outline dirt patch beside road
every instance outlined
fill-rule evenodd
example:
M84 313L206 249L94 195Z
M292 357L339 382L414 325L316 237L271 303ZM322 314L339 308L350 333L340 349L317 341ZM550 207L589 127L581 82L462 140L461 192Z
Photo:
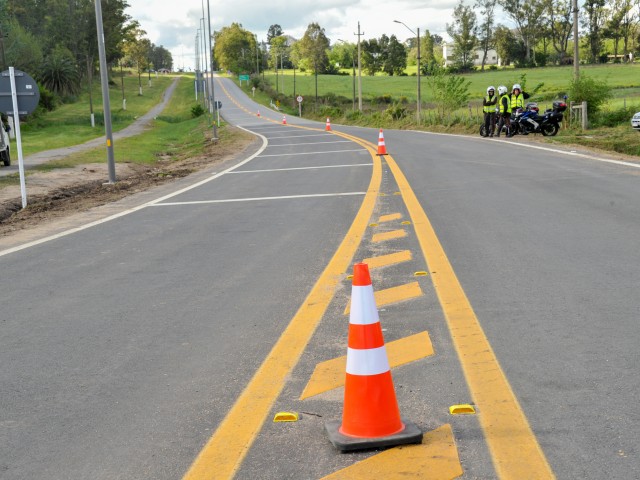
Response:
M0 236L14 235L31 228L112 202L159 185L163 185L203 169L211 167L232 159L244 151L256 138L236 129L232 141L221 144L208 144L203 156L178 160L167 158L161 160L152 166L122 163L117 164L116 169L118 181L114 184L105 184L108 178L107 163L80 165L74 168L59 169L31 174L27 178L28 207L22 210L20 186L9 186L0 190Z

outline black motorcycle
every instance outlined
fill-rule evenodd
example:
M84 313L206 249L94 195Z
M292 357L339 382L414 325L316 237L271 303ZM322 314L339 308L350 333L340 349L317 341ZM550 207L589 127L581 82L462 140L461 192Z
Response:
M536 103L530 103L526 105L525 109L519 109L512 114L511 123L511 127L514 134L518 134L527 135L531 133L540 133L544 136L555 136L559 130L559 125L563 118L563 113L567 107L566 103L561 101L554 101L552 109L548 109L541 116Z

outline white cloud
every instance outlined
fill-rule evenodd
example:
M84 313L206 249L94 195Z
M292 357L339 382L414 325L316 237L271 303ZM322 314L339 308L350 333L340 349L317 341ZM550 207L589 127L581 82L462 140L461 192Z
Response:
M451 22L451 13L456 4L457 0L434 0L428 3L421 0L403 0L396 2L381 0L300 0L293 2L289 0L240 0L221 2L210 1L212 30L217 30L234 22L242 24L244 28L257 34L259 39L265 39L270 24L279 24L287 34L301 38L309 23L316 22L325 29L327 35L333 44L339 39L355 42L358 22L365 39L394 34L401 40L414 36L403 26L392 21L397 19L405 23L415 32L418 27L423 33L427 28L433 33L444 34L446 22ZM126 12L139 22L151 41L172 51L175 66L193 67L195 38L204 5L205 17L207 13L207 0L130 0L131 7Z

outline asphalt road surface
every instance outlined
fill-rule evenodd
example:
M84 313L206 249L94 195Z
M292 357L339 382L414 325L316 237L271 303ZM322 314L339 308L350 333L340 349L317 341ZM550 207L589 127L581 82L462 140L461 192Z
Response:
M0 293L0 479L143 479L210 478L275 479L356 478L498 478L627 479L640 477L638 416L633 403L639 388L637 366L640 211L638 167L487 139L385 130L388 158L376 157L377 130L323 125L281 115L260 109L227 79L215 83L226 120L261 135L254 153L199 177L192 187L159 197L116 218L21 249L0 252L3 287ZM309 385L325 385L329 374L314 375L317 365L345 354L350 284L346 277L354 261L406 254L402 259L372 269L373 288L390 294L378 304L387 347L415 357L392 368L400 411L426 433L422 446L340 455L327 440L323 422L340 418L343 390L338 382L309 395ZM450 415L449 405L475 404L476 415ZM273 423L278 411L302 412L298 422ZM510 445L522 448L520 455L509 454Z

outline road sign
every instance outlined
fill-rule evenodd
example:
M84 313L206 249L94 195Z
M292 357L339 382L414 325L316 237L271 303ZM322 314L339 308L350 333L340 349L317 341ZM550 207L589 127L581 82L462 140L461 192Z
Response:
M249 75L239 75L239 80L242 81L249 81L250 77Z
M39 102L40 94L37 84L33 78L27 74L18 70L14 70L16 88L16 92L18 99L18 115L27 115L33 112L37 107ZM7 115L14 116L11 87L10 75L9 70L0 73L0 112L7 114Z
M298 103L302 103L303 101L303 97L301 96L297 96L296 100L297 100Z
M222 102L220 101L215 101L215 109L218 110L222 108Z

